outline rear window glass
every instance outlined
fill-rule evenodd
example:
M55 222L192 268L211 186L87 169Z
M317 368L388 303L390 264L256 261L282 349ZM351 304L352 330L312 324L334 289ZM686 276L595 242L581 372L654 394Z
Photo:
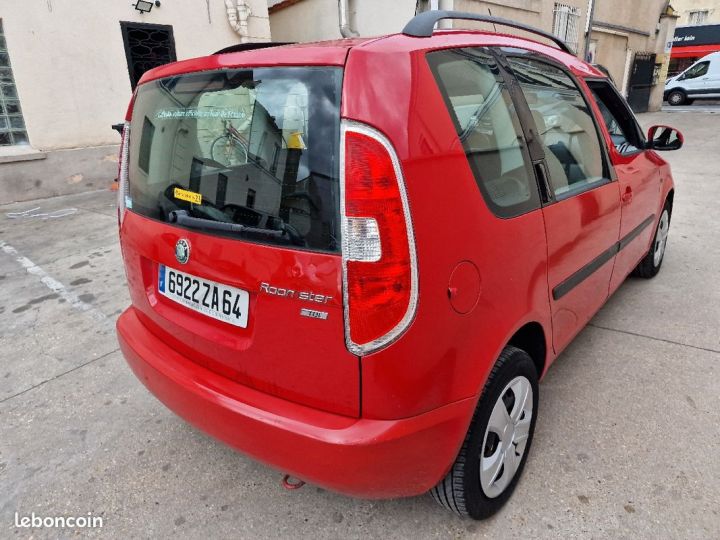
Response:
M139 88L132 116L130 140L128 209L144 216L213 234L313 250L335 252L339 250L339 187L338 183L339 111L342 75L341 68L288 67L227 70L187 74L146 83Z

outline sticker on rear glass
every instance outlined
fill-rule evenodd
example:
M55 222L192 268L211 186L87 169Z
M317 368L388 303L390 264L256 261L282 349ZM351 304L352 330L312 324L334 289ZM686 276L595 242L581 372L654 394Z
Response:
M156 119L170 119L189 118L202 119L206 118L215 119L237 119L244 120L247 116L246 112L238 109L219 109L215 108L209 109L185 108L183 109L159 109L155 116Z
M176 199L183 200L192 203L197 204L201 204L202 200L202 196L201 194L179 188L174 188L173 194Z
M131 197L126 195L124 198L125 207L128 209L132 209L133 206L132 199Z

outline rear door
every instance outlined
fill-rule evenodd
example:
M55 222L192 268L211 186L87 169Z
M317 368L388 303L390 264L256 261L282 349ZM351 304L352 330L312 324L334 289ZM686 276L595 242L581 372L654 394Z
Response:
M133 303L145 325L178 351L204 367L255 389L317 408L355 417L359 414L359 360L347 351L344 340L338 177L342 67L302 67L221 69L173 76L140 84L132 115L129 144L129 190L125 195L127 211L122 224L121 238Z
M553 342L556 352L561 351L603 304L607 298L620 227L620 205L618 183L612 179L603 144L584 95L574 80L562 67L536 55L515 55L509 54L507 58L531 113L535 131L544 151L549 186L549 202L543 207L548 247L548 281L553 323Z

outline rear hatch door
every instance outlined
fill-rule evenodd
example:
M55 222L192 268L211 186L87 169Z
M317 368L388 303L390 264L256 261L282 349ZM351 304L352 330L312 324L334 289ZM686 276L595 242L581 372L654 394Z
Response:
M121 228L121 238L133 303L147 327L190 359L212 371L259 390L320 409L351 416L359 415L359 360L347 351L344 340L340 222L339 156L342 68L329 66L218 69L169 76L143 83L138 90L129 131L128 188L124 198L127 209Z

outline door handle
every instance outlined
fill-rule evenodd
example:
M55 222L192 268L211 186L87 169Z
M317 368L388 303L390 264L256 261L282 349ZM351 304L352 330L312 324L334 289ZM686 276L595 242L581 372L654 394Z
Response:
M625 190L625 191L621 197L621 201L625 204L629 204L632 200L633 196L633 192L631 188L628 186Z

